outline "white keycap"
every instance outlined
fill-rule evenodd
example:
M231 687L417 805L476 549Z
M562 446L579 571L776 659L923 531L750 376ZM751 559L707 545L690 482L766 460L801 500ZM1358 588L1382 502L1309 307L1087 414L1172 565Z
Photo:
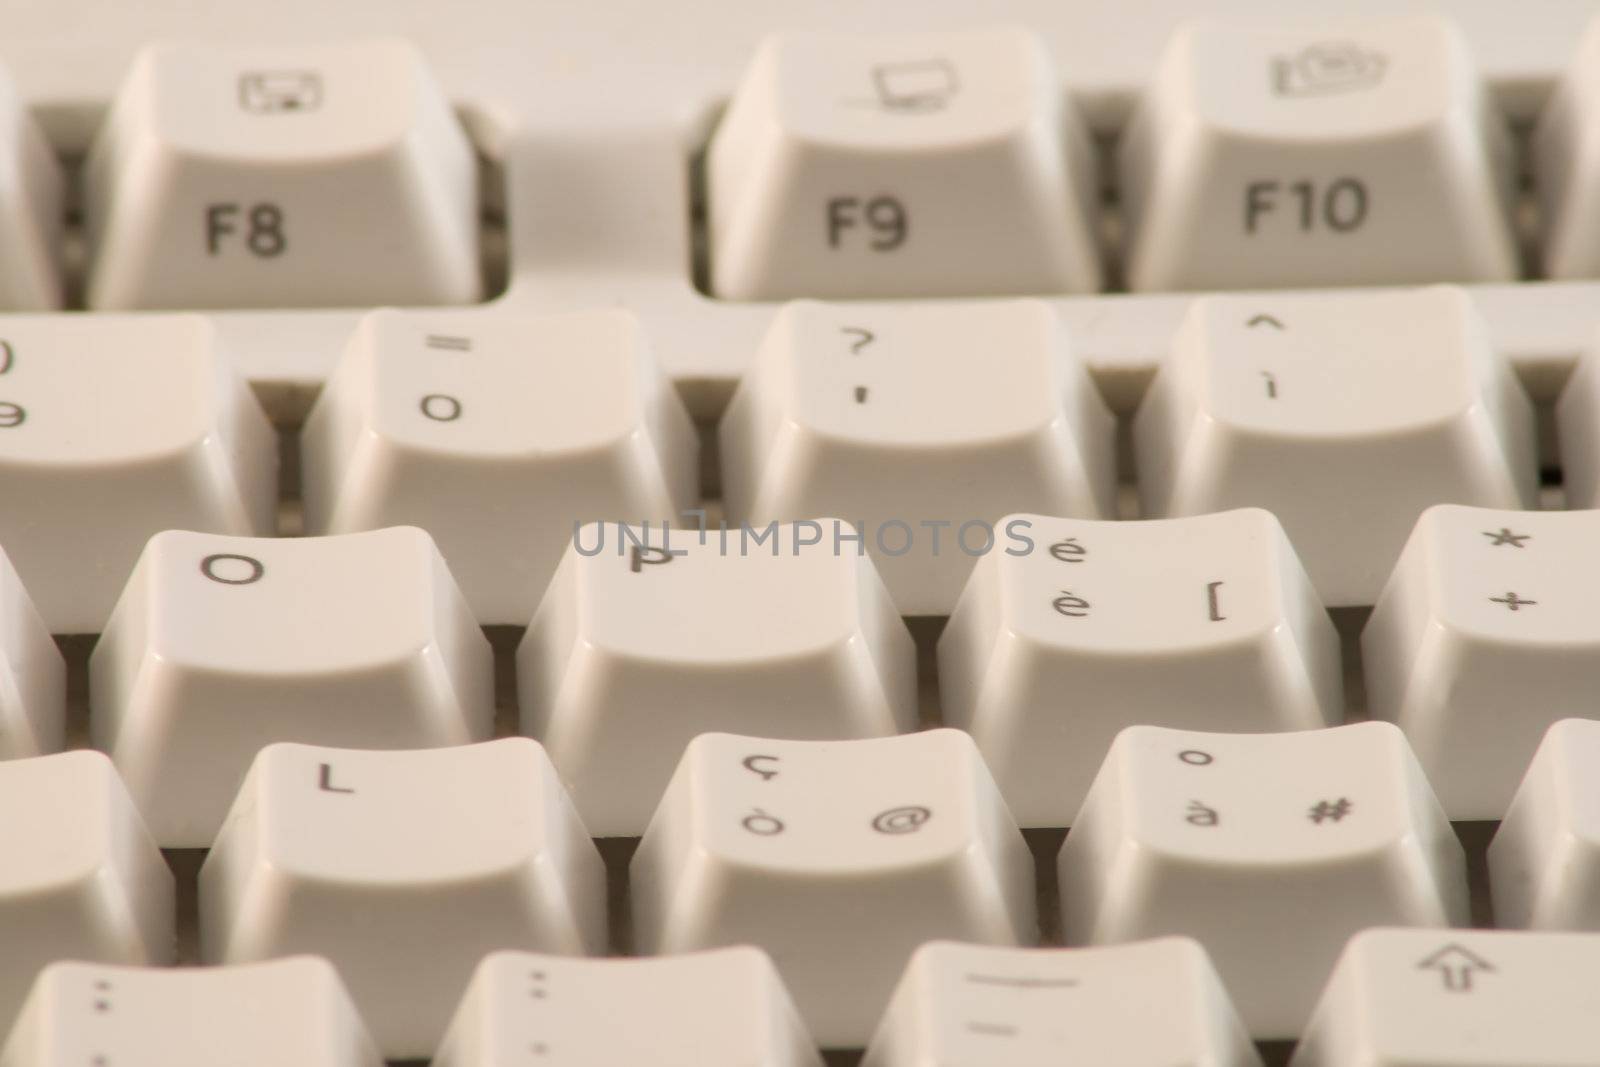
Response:
M98 309L468 303L480 299L477 178L472 148L417 48L401 40L240 48L193 44L151 45L139 53L86 160L84 198L91 258L87 302Z
M1304 1037L1291 1060L1291 1067L1345 1067L1356 1064L1378 1067L1591 1067L1600 1061L1600 993L1586 977L1600 968L1600 937L1477 930L1444 932L1375 928L1355 935L1342 955Z
M41 974L22 1016L0 1056L0 1067L212 1067L223 1062L235 1067L382 1067L382 1062L333 967L325 960L304 956L252 965L221 968L146 969L67 962L54 964Z
M1127 279L1135 290L1245 288L1511 280L1520 266L1508 210L1513 193L1513 159L1506 124L1488 100L1464 36L1443 14L1251 24L1199 21L1178 29L1121 141L1118 164L1128 224Z
M779 525L775 537L759 545L738 531L645 530L601 524L580 528L517 652L522 731L545 742L590 830L595 836L637 836L644 831L689 740L712 729L777 738L846 739L907 733L917 727L915 644L869 559L850 549L837 552L829 540L832 520Z
M340 537L289 539L233 538L171 530L151 539L90 660L92 743L112 756L162 847L209 847L257 749L276 740L381 749L447 746L488 738L493 728L492 654L430 538L418 529L396 528Z
M875 34L789 33L771 36L761 45L708 147L706 169L712 290L727 300L765 300L804 297L972 296L1094 291L1101 282L1094 225L1097 191L1093 146L1038 37L1017 27Z
M1265 510L1249 509L1176 520L1109 522L1016 515L1002 520L1003 546L981 558L939 641L939 676L945 723L973 734L1021 826L1069 826L1118 731L1135 724L1240 732L1306 729L1334 724L1344 717L1339 638L1275 517Z
M984 1064L1025 1067L1080 1063L1185 1067L1260 1067L1261 1061L1202 946L1190 939L1173 937L1113 947L1086 949L1007 949L941 942L926 944L915 952L862 1062L862 1067L925 1067L929 1065Z
M821 1059L769 957L757 949L745 946L660 958L577 959L508 951L486 956L476 972L431 1067L504 1067L511 1064L570 1064L577 1067L635 1064L671 1067L823 1067Z
M1600 512L1511 512L1441 505L1424 512L1362 635L1362 651L1368 708L1373 717L1392 720L1402 727L1449 816L1455 820L1500 820L1547 727L1561 718L1592 714L1600 676L1600 626L1592 607L1600 597L1600 575L1593 566L1593 548L1600 539Z
M1280 519L1327 607L1374 604L1419 514L1434 503L1456 503L1513 509L1535 505L1538 479L1532 406L1513 373L1492 347L1484 324L1462 289L1438 286L1373 294L1201 298L1195 301L1136 414L1134 436L1141 504L1146 518L1191 515L1246 506L1264 507Z
M860 526L864 543L904 615L949 614L977 557L999 536L993 524L1013 511L1095 518L1113 513L1113 419L1069 346L1062 324L1048 304L1032 301L936 304L831 305L802 300L780 310L719 426L723 495L730 519L754 526L831 515Z
M814 1036L825 1047L857 1047L866 1044L912 951L922 941L945 938L989 944L1033 943L1037 936L1032 856L969 736L957 730L938 730L894 738L834 742L784 741L705 733L691 743L630 865L636 950L663 954L749 943L770 952Z
M657 523L675 519L697 499L697 433L672 385L657 369L635 316L620 309L545 316L380 310L364 319L306 423L302 443L306 523L312 533L341 533L393 525L417 525L432 533L480 622L526 626L578 523L605 520Z
M1355 931L1370 925L1444 926L1466 922L1468 900L1463 852L1399 729L1388 723L1367 722L1324 730L1254 735L1189 732L1142 725L1119 734L1057 859L1065 938L1068 944L1105 944L1171 934L1192 935L1207 948L1254 1038L1291 1038L1298 1034L1343 943Z
M1530 146L1535 188L1539 195L1541 268L1546 276L1559 279L1600 277L1600 191L1595 182L1600 161L1600 18L1593 19L1582 37L1564 77L1557 84L1539 118Z
M337 966L386 1059L426 1057L436 1048L479 959L495 949L516 947L568 953L605 951L605 868L541 747L526 738L510 738L478 745L408 752L361 751L294 744L272 744L258 754L199 877L202 955L207 962L238 963L303 952L325 956Z
M1600 757L1600 722L1589 719L1565 719L1549 727L1487 851L1495 921L1499 926L1554 930L1600 930L1600 780L1594 772Z
M0 760L58 751L63 747L65 731L66 667L62 656L16 572L0 548Z
M1555 408L1555 419L1566 507L1573 509L1600 509L1600 336L1579 359L1562 390Z
M28 507L0 507L0 541L53 633L100 632L146 540L161 530L178 527L238 535L271 534L276 522L277 444L273 430L249 389L221 353L213 325L199 316L0 317L0 500L28 501Z
M0 1034L10 1026L40 968L56 960L70 958L128 963L173 963L175 948L174 880L110 761L97 752L81 751L0 762L0 922Z
M33 121L7 72L0 68L0 310L51 310L62 304L61 249L65 204L62 172L43 133Z

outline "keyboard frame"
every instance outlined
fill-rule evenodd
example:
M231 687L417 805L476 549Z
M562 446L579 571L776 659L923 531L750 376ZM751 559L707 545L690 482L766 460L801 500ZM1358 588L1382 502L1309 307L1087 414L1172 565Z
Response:
M1104 148L1113 142L1172 27L1193 10L1187 0L1005 0L977 9L953 0L829 0L664 4L651 0L473 0L449 5L387 0L275 0L271 5L199 5L183 0L0 0L0 59L68 165L82 158L138 46L162 39L294 43L398 34L419 43L454 101L483 159L492 229L504 225L506 289L478 310L557 311L620 304L640 313L658 356L697 418L719 415L766 328L776 305L714 301L695 286L694 161L760 36L777 28L887 31L1013 21L1041 32L1055 56L1065 92L1086 112ZM1525 132L1566 66L1584 24L1600 10L1594 0L1342 0L1341 15L1437 9L1459 19L1502 108ZM209 312L226 347L281 428L300 422L366 308ZM1600 282L1529 281L1468 287L1499 349L1512 359L1535 401L1548 405L1600 325ZM1049 297L1111 406L1124 417L1133 411L1193 294L1107 294ZM497 737L515 733L513 655L521 628L491 627L497 662ZM1064 831L1039 829L1026 834L1035 853L1046 944L1056 943L1053 861ZM178 875L183 960L194 961L195 885L202 850L172 850L167 856ZM85 664L93 636L64 639L71 672L71 742L81 745L86 717ZM613 929L626 946L626 869L631 839L601 841L609 866ZM1481 854L1493 824L1460 824L1473 874L1475 922L1488 923ZM937 690L931 667L938 620L913 619L921 656L923 715L936 722ZM284 536L297 533L297 441L285 432ZM1281 11L1283 0L1207 0L1207 10L1225 17L1265 17ZM1365 609L1334 611L1346 644L1347 670ZM1288 1042L1265 1050L1270 1064L1287 1060ZM1359 686L1351 685L1349 714L1362 717ZM853 1053L829 1053L829 1064L854 1063Z

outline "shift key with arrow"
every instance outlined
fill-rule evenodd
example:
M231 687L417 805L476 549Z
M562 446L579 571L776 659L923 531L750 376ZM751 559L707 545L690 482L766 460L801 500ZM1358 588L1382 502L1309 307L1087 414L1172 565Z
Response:
M1419 969L1437 972L1442 979L1442 989L1451 992L1471 992L1474 987L1474 975L1478 972L1494 972L1493 965L1459 944L1453 942L1432 953L1416 965Z
M1378 1067L1424 1064L1436 1067L1569 1067L1600 1062L1600 986L1592 977L1600 973L1600 934L1548 932L1374 928L1352 937L1336 966L1289 1067L1338 1067L1356 1063Z

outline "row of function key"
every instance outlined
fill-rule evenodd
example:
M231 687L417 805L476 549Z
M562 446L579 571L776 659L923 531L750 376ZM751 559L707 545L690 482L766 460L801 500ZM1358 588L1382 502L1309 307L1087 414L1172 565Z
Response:
M1442 13L1334 18L1319 14L1247 23L1198 18L1176 30L1107 159L1102 162L1070 100L1063 100L1050 58L1037 36L1015 27L873 36L813 33L777 34L759 49L708 144L705 172L710 292L725 299L942 297L1094 292L1120 260L1121 281L1134 291L1246 289L1512 280L1522 269L1516 221L1520 177L1512 133L1487 94L1464 37ZM1596 21L1533 133L1530 162L1543 224L1538 273L1557 279L1600 273L1600 246L1591 235L1600 206L1592 171L1600 106L1600 25ZM1114 174L1121 245L1102 257L1101 179Z
M1153 519L1263 506L1282 520L1322 599L1331 606L1373 604L1419 513L1438 502L1521 509L1537 503L1538 477L1532 405L1460 289L1438 287L1378 294L1196 300L1132 424L1142 515ZM855 525L902 614L948 614L1001 516L1018 512L1106 519L1115 515L1114 422L1051 309L1035 300L924 305L791 303L778 314L717 432L726 516L754 527L835 515ZM694 425L629 312L598 311L539 317L504 313L379 311L362 321L301 433L306 528L319 535L415 524L435 535L480 623L526 625L580 522L699 523ZM0 496L29 503L0 511L0 539L54 632L99 632L145 540L165 528L269 536L275 525L277 437L201 316L10 318L0 321ZM1569 505L1592 504L1600 481L1600 356L1579 369L1558 408Z
M1125 281L1135 291L1509 280L1520 272L1511 212L1515 184L1510 132L1489 101L1460 32L1442 15L1285 21L1278 26L1196 21L1175 32L1115 150ZM812 34L776 36L759 51L708 146L706 173L712 292L729 299L955 296L1094 291L1103 284L1098 223L1100 170L1082 121L1062 95L1043 43L1023 29L996 29L878 37ZM1600 77L1592 58L1575 75L1543 136L1576 153L1592 137L1581 89ZM1594 196L1584 185L1546 172L1547 211L1564 223ZM1592 266L1570 256L1575 243L1558 230L1544 265L1551 275Z
M1385 723L1285 734L1222 734L1132 726L1118 735L1056 860L1057 900L1037 896L1033 856L970 736L948 729L882 739L817 743L705 733L689 744L628 866L631 946L608 941L606 868L543 747L523 737L441 749L388 752L278 743L260 750L199 873L200 959L211 964L245 963L311 952L334 962L388 1058L425 1057L438 1045L460 991L483 955L505 947L583 957L622 947L651 957L751 944L771 954L810 1032L827 1048L866 1044L909 957L929 939L1024 947L1040 942L1039 907L1060 908L1062 941L1071 946L1115 945L1176 934L1202 943L1255 1039L1291 1039L1304 1032L1320 988L1348 938L1369 926L1458 927L1469 919L1465 856L1400 730ZM78 752L0 763L0 799L37 815L0 826L9 864L0 889L0 927L9 947L0 965L0 1030L9 1023L39 968L63 957L147 965L173 962L174 882L111 762L95 752ZM1559 932L1600 929L1593 872L1600 849L1600 785L1585 771L1600 753L1600 722L1566 719L1551 728L1487 856L1499 925Z
M1275 26L1199 21L1174 34L1115 150L1126 282L1137 291L1510 280L1520 274L1513 137L1486 92L1461 32L1442 15L1287 20ZM1016 27L891 34L776 34L760 47L707 145L705 175L711 293L730 299L994 296L1093 291L1103 285L1097 150L1037 36ZM473 148L417 49L397 40L247 49L155 45L138 54L83 165L89 306L102 309L472 303L483 295ZM1600 135L1600 22L1546 108L1530 153L1544 221L1539 270L1551 278L1600 274L1600 244L1591 237L1600 205L1590 170ZM0 308L35 309L59 306L63 173L12 88L0 85L0 247Z
M395 749L458 744L490 737L494 719L492 651L433 541L416 527L331 537L263 540L167 530L147 545L89 662L90 740L114 758L163 846L207 844L253 752L274 739ZM1070 825L1111 740L1122 727L1142 723L1207 730L1292 731L1337 724L1345 717L1338 635L1280 525L1268 511L1248 509L1177 520L1110 522L1015 515L1002 520L1006 540L979 560L936 649L943 720L976 738L1022 826ZM639 834L684 745L707 729L794 738L869 738L905 733L918 725L915 642L867 554L829 543L830 520L775 526L759 541L740 533L659 540L627 527L583 526L568 549L515 654L521 731L547 744L590 830L603 837ZM1544 728L1560 717L1589 715L1600 668L1588 558L1600 512L1505 512L1446 505L1423 514L1361 638L1369 712L1403 726L1453 819L1499 819ZM0 557L0 757L56 752L64 742L65 666L16 572Z

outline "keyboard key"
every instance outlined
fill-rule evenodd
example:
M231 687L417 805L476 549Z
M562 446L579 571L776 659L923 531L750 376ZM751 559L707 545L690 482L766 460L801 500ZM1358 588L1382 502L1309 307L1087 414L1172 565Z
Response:
M1463 851L1398 728L1388 723L1367 722L1324 730L1255 735L1189 732L1148 726L1129 727L1118 736L1057 859L1065 938L1068 944L1105 944L1173 934L1195 937L1207 948L1251 1033L1257 1039L1291 1038L1300 1034L1323 981L1348 936L1371 925L1447 926L1467 920L1467 885Z
M1547 727L1563 717L1590 715L1600 683L1600 622L1592 617L1600 580L1590 561L1600 532L1600 512L1518 512L1440 505L1423 514L1361 637L1369 713L1401 725L1449 816L1455 820L1500 820Z
M61 750L65 742L66 669L64 660L5 553L0 548L0 760L37 755Z
M1600 1002L1591 983L1578 979L1600 967L1600 937L1491 931L1434 932L1375 928L1356 934L1342 955L1310 1025L1291 1062L1291 1067L1340 1067L1357 1063L1379 1067L1426 1064L1432 1067L1483 1067L1502 1064L1520 1067L1572 1067L1594 1064L1600 1031Z
M924 945L915 952L862 1063L862 1067L920 1067L932 1064L1040 1065L1077 1063L1213 1067L1260 1067L1261 1062L1202 947L1188 938L1166 938L1133 944L1095 949L1005 949L941 942Z
M1203 298L1195 301L1135 418L1134 435L1141 502L1147 518L1192 515L1252 505L1270 510L1281 520L1326 606L1373 605L1420 513L1433 504L1454 503L1511 509L1535 506L1538 479L1532 406L1509 367L1491 346L1484 324L1462 290L1440 286L1375 294Z
M175 955L174 880L111 763L99 752L77 751L0 763L0 856L0 945L0 1033L8 1029L41 967L61 958L159 964L172 963ZM16 1061L0 1057L8 1067Z
M0 1059L8 1067L214 1067L221 1062L234 1067L383 1067L381 1060L333 967L323 959L304 956L251 965L220 968L149 969L66 962L53 964L42 973Z
M1094 218L1098 191L1092 144L1038 37L1016 27L960 31L871 34L786 33L769 37L758 51L707 149L706 172L712 291L727 300L768 300L802 297L972 296L1094 291L1101 282Z
M600 524L580 528L517 652L522 731L545 742L591 832L602 837L642 834L688 743L698 734L719 729L777 738L838 739L891 735L917 729L916 648L869 558L831 545L832 520L777 526L774 538L760 545L736 531L672 531L668 534Z
M306 422L302 443L306 522L312 533L340 533L412 524L431 532L482 624L527 625L578 523L601 520L657 523L675 519L697 499L697 438L692 424L671 384L656 368L635 316L617 309L545 317L381 310L366 317Z
M1561 392L1555 408L1555 419L1566 508L1577 509L1600 509L1600 346L1591 343L1588 350L1582 354Z
M249 389L220 353L214 327L200 316L16 317L0 318L0 500L29 501L28 508L0 508L0 540L52 633L99 633L147 540L161 530L177 527L239 535L271 534L276 522L277 444L274 432Z
M576 959L507 951L491 954L479 965L432 1067L489 1067L530 1061L592 1065L650 1064L665 1067L822 1067L822 1061L769 958L757 949L744 946L663 958Z
M795 301L780 311L719 426L724 500L731 519L755 526L832 515L857 525L899 609L907 615L949 614L977 557L999 540L996 521L1013 511L1095 518L1112 514L1114 422L1086 372L1070 351L1059 317L1042 301L1009 301L996 303L839 305Z
M970 738L958 730L939 730L893 738L837 742L785 741L705 733L691 743L631 864L636 949L647 954L667 954L726 945L751 944L770 952L812 1032L824 1047L858 1047L866 1044L912 951L925 940L943 938L1007 946L1037 939L1032 857Z
M156 44L140 52L87 158L83 192L90 249L88 304L97 309L267 307L466 303L480 299L477 177L472 148L417 48L400 40L235 49L196 44Z
M1539 195L1541 265L1544 276L1559 279L1600 277L1600 239L1600 189L1595 188L1596 161L1600 148L1600 20L1592 20L1579 42L1565 76L1559 80L1539 118L1530 143L1534 185Z
M65 213L63 174L47 140L28 112L8 74L0 68L0 310L49 310L59 308L62 302L61 263L63 224ZM0 364L5 358L0 348Z
M1496 925L1551 930L1600 930L1600 785L1593 771L1600 756L1600 721L1573 718L1554 723L1546 733L1488 849L1488 865Z
M1128 223L1127 278L1134 290L1211 289L1512 280L1520 267L1508 211L1513 193L1513 158L1506 124L1488 99L1462 33L1443 15L1411 15L1272 27L1217 21L1192 23L1177 31L1121 143L1118 162Z
M478 960L498 948L518 947L568 953L601 952L606 946L604 866L541 747L523 737L476 745L411 752L361 751L279 743L261 750L200 874L202 956L210 963L238 963L303 952L325 956L337 966L386 1059L426 1057L435 1049Z
M94 745L112 756L162 847L209 847L257 750L275 740L378 749L439 747L489 738L493 722L492 654L430 538L418 529L398 528L340 537L287 539L232 538L170 530L151 539L90 660L91 731Z
M1134 723L1243 733L1331 726L1344 717L1339 638L1275 517L1257 508L1191 518L1140 522L1103 522L1017 515L999 522L1008 544L981 558L939 641L939 672L945 724L965 729L974 736L1021 826L1069 826L1118 731Z

